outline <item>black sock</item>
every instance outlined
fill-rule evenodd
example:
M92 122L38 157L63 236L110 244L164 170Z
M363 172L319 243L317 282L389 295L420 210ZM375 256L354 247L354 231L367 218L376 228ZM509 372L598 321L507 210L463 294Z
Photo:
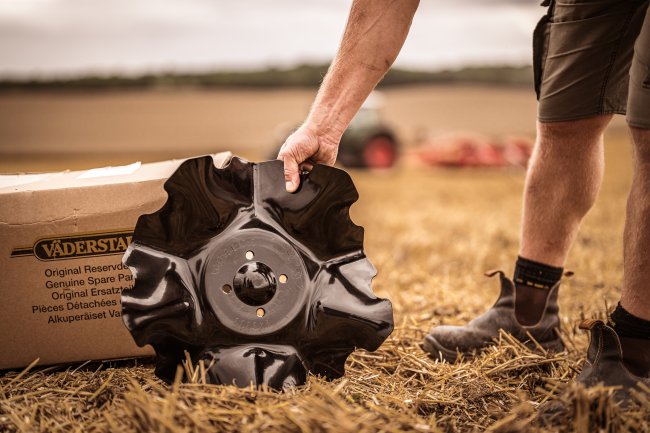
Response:
M514 274L514 282L518 284L540 288L550 289L561 279L563 272L563 268L550 266L518 256Z
M650 339L650 321L639 318L626 311L619 303L610 317L614 329L619 336L643 339Z

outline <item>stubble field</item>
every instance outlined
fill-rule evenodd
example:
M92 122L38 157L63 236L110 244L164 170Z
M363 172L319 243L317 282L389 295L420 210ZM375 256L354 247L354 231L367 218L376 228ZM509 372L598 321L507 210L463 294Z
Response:
M576 273L562 285L560 296L563 335L568 351L557 355L527 349L503 335L496 346L471 361L450 365L427 357L418 346L426 331L437 324L463 324L490 306L498 294L498 281L481 276L485 270L499 268L511 274L517 252L523 169L493 170L446 170L402 165L387 172L351 172L361 197L352 209L352 220L365 227L365 251L379 272L374 281L374 292L393 301L396 331L376 353L356 352L348 360L346 377L330 383L311 376L307 385L284 393L180 383L168 386L156 379L147 360L5 372L0 377L0 431L279 432L536 431L645 431L649 429L636 406L626 413L611 404L608 389L584 390L570 385L583 361L588 338L576 325L583 317L601 317L615 304L620 292L623 226L626 195L630 179L629 147L619 119L607 138L607 170L599 202L586 219L566 267ZM279 122L300 120L313 93L295 90L289 93L255 92L197 95L193 101L187 93L100 95L13 95L0 101L0 170L13 171L76 168L182 156L228 149L253 159L262 158L272 147L272 130ZM406 88L386 92L386 118L397 127L409 146L423 129L431 132L461 128L492 134L533 133L535 102L528 90L464 88ZM554 426L539 427L535 420L539 405L558 398L567 410Z

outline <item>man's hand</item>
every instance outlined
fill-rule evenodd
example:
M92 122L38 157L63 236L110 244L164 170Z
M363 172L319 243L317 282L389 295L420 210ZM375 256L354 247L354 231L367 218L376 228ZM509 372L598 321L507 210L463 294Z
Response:
M316 129L305 123L289 136L281 148L277 158L284 161L284 173L286 189L289 192L295 192L299 185L299 176L301 168L305 168L310 169L313 164L319 163L329 165L334 165L336 159L340 137L329 137L319 134Z

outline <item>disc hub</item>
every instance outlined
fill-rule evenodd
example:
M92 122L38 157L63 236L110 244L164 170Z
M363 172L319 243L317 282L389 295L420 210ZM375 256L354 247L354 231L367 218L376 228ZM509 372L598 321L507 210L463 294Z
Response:
M231 330L247 335L264 335L276 332L286 326L302 311L306 309L305 301L307 294L307 272L303 261L295 249L286 241L274 233L256 228L238 230L229 234L223 234L210 245L210 253L206 261L203 285L208 302L218 320Z
M275 294L277 286L277 281L272 269L262 262L255 261L244 264L237 272L234 278L233 283L234 291L237 298L246 304L253 306L261 306L269 302Z

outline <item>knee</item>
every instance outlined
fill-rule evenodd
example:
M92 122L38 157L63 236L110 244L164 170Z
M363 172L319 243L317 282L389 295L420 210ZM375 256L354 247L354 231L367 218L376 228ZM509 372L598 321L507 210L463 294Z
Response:
M597 147L601 144L603 134L613 115L599 115L588 118L568 121L556 122L538 122L538 144L543 149L555 149L566 152L574 152L578 149L582 151Z

